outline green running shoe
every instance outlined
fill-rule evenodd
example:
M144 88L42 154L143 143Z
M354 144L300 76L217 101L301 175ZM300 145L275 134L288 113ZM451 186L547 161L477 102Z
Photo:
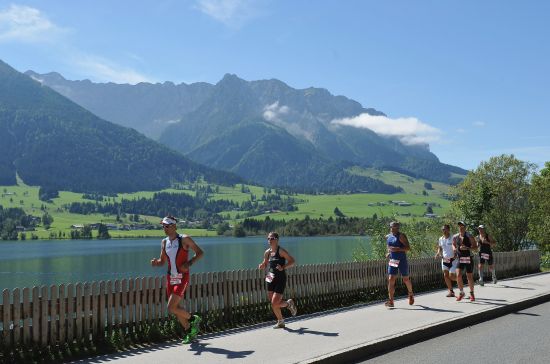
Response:
M184 344L190 344L193 340L193 338L189 332L184 338L182 342Z
M200 324L202 320L198 315L193 315L193 320L191 323L191 327L190 332L192 335L197 336L200 331Z

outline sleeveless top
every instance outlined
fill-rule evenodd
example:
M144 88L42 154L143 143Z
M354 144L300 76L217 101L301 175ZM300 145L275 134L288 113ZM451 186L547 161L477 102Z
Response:
M284 266L286 263L286 259L280 255L279 250L280 252L280 246L278 246L276 251L275 252L271 251L271 247L270 249L269 260L269 272L274 273L276 276L282 274L286 274L285 271L286 270L280 271L276 268L278 264L279 265Z
M439 239L438 244L442 249L442 254L443 258L449 259L454 257L454 252L452 248L452 240L454 239L450 235L447 239L443 236L442 235Z
M387 246L390 247L405 248L405 246L399 239L400 235L399 231L396 236L390 233L387 237ZM406 253L404 252L390 252L390 259L403 260L407 259L406 258Z
M467 232L465 232L464 236L461 240L460 235L461 234L455 234L453 237L453 241L456 243L458 255L460 257L470 257L472 254L471 250L461 250L460 247L462 245L471 248L471 242L469 238L472 236ZM464 239L467 238L469 239Z
M480 244L480 248L479 252L481 253L492 254L492 250L490 245L489 242L489 235L487 234L485 234L485 241L488 243L482 243L481 237L479 240Z
M179 267L188 260L188 249L184 249L182 241L188 235L182 235L178 234L177 239L171 240L167 236L162 242L162 248L164 252L168 258L168 268L167 275L175 276L180 273L189 273L189 271L185 272L180 271Z

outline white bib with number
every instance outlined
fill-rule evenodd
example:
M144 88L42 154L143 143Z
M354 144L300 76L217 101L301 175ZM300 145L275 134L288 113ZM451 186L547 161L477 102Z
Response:
M451 263L451 259L449 258L443 258L443 262L446 263Z
M466 264L470 264L471 260L470 261L470 257L460 257L460 263Z
M267 283L271 283L273 280L275 276L275 274L271 272L270 272L266 275L265 280Z
M389 264L389 266L394 267L398 267L400 262L400 260L394 259L390 259Z
M486 253L481 253L481 258L485 260L489 260L490 258L490 254Z
M176 285L181 284L183 275L182 273L178 273L178 274L170 276L170 284L172 285Z

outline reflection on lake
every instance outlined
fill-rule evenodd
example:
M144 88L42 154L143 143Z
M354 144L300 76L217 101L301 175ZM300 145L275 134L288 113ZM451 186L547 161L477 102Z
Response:
M57 240L11 241L0 242L0 289L33 286L128 278L163 275L167 266L160 268L150 266L150 259L160 255L160 238L158 239L91 240ZM263 237L231 238L227 237L199 238L194 239L205 250L205 257L193 266L192 272L219 271L256 268L267 246L267 240ZM282 237L280 245L287 249L300 265L305 264L351 261L354 250L361 246L368 246L368 238L363 236L345 237Z

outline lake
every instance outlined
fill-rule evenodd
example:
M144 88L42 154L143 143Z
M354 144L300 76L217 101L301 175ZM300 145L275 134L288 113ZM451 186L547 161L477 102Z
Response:
M160 238L158 239L57 240L0 241L0 289L49 285L162 275L166 272L166 267L151 267L150 259L160 256ZM234 238L230 237L194 238L205 252L205 257L193 266L192 272L222 271L255 268L261 262L263 253L268 246L265 237ZM359 246L368 247L368 238L364 236L332 236L328 237L281 237L280 245L286 248L300 265L308 264L351 261L353 253Z

